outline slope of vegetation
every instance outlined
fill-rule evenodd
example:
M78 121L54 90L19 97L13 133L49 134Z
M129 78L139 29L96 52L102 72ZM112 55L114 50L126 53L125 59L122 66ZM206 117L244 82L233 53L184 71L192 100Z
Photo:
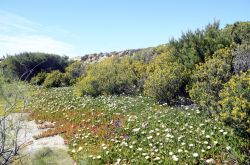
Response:
M28 53L7 57L0 65L3 71L11 71L14 77L24 79L22 75L26 75L26 81L38 86L34 87L33 99L30 103L29 108L32 112L31 117L38 122L50 121L56 123L56 127L45 132L36 138L61 134L70 147L70 153L77 162L96 164L112 164L116 163L135 164L139 162L145 164L170 164L177 163L201 164L210 158L218 164L227 163L249 164L250 110L250 22L238 22L221 29L218 22L214 22L201 29L186 32L178 39L172 39L168 43L154 48L140 49L133 51L124 51L121 56L113 56L99 59L96 54L94 57L99 60L68 61L67 57L37 53Z

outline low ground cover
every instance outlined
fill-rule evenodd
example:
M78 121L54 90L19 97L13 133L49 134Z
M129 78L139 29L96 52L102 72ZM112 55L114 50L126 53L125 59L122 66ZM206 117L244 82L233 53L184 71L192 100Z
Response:
M243 150L247 148L247 142L243 139L237 136L231 128L225 126L219 119L209 117L199 110L195 108L185 107L169 107L165 105L160 105L155 103L149 98L141 96L103 96L95 98L89 97L75 97L71 88L61 88L45 90L41 88L34 92L32 101L29 107L32 112L31 117L40 123L47 121L55 123L55 127L43 132L39 137L50 136L60 134L64 137L65 141L69 146L71 156L78 162L98 164L112 164L116 163L135 164L139 162L143 164L155 164L159 163L170 164L186 163L195 164L202 163L208 159L213 158L217 163L226 162L230 163L237 162L242 163L247 161L247 157Z

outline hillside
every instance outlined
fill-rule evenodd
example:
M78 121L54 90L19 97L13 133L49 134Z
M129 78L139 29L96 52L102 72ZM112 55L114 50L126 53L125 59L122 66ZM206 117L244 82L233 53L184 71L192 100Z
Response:
M29 112L29 119L35 121L43 130L31 139L36 143L50 137L60 135L59 139L64 142L68 153L74 161L80 164L250 164L249 153L250 121L250 22L237 22L220 29L219 22L215 21L200 29L183 33L179 39L172 39L167 43L154 47L85 55L72 60L65 56L44 53L28 52L5 58L1 63L0 86L0 105L3 110L0 114L4 117L13 112ZM47 148L36 158L40 161L47 161L43 153L49 151L54 156L53 149ZM0 162L6 160L0 154ZM16 152L14 144L11 149Z

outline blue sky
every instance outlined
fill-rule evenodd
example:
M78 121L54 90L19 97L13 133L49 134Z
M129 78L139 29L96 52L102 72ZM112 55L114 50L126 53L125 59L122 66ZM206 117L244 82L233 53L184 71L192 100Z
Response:
M250 21L250 14L249 10L250 4L250 0L168 0L0 0L0 56L8 54L13 54L25 51L39 51L63 55L67 55L71 57L83 55L88 53L116 51L127 49L150 47L165 43L172 37L178 38L182 32L199 28L203 28L205 25L214 20L220 20L222 28L226 24L230 24L236 21Z

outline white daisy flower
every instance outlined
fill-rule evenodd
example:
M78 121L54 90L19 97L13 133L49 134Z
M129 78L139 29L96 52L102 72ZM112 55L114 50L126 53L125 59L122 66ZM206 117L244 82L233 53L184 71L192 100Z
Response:
M195 157L198 157L198 153L193 153L194 158Z

